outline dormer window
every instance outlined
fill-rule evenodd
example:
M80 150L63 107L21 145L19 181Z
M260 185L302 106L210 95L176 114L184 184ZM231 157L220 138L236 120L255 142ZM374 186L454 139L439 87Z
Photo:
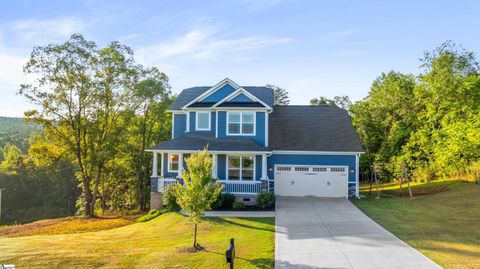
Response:
M247 111L228 111L227 134L230 135L255 135L255 112Z
M200 111L196 112L196 130L210 130L210 112L206 111Z

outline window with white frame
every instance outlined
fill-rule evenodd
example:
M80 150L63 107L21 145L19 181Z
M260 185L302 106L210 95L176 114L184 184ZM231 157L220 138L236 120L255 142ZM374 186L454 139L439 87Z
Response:
M196 112L196 130L210 130L210 112L206 111L200 111Z
M239 180L252 181L254 178L254 156L228 156L227 167L227 176L228 180Z
M178 172L179 162L179 155L177 154L173 154L169 153L168 156L168 171L171 172Z
M255 112L247 111L234 111L228 112L227 129L227 134L232 135L251 135L255 134Z

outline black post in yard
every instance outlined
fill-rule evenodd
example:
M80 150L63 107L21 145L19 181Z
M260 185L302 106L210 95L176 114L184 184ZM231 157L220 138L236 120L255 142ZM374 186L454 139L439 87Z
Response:
M230 269L232 269L234 268L235 250L234 242L234 238L231 238L230 240L230 244L227 250L225 256L226 254L226 262L230 264Z

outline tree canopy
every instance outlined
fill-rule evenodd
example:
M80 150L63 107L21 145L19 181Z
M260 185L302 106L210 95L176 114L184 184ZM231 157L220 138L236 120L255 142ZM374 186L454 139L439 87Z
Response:
M363 157L366 164L374 161L385 164L383 171L386 178L393 178L398 172L398 163L405 163L413 170L416 178L428 180L445 176L467 176L480 170L480 69L475 55L447 41L432 52L426 52L422 60L423 73L418 75L404 74L392 71L386 74L382 74L374 81L367 97L351 106L350 111L357 131L367 152Z

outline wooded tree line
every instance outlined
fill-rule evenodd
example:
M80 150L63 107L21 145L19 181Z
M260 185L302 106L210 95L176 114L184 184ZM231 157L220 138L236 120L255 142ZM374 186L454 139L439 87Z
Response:
M393 179L400 176L402 163L407 165L414 179L421 180L431 180L442 177L480 178L480 69L476 55L448 41L432 52L426 52L421 60L422 73L417 75L400 73L393 71L382 74L374 81L367 97L351 105L349 109L356 129L360 137L366 152L362 157L363 171L368 171L372 162L380 165L383 179Z
M167 75L154 68L148 68L135 63L132 49L117 42L113 42L102 48L78 35L73 35L66 43L54 44L34 48L30 59L24 67L24 72L33 78L30 83L21 85L19 93L28 99L37 109L26 112L26 120L42 126L43 130L30 138L30 147L27 153L10 144L6 145L2 165L1 177L16 177L11 180L26 180L26 189L19 190L17 184L8 183L8 178L0 181L8 189L4 204L26 204L21 199L31 189L39 195L38 204L44 203L51 198L38 190L49 186L48 181L75 182L62 189L72 191L73 199L76 203L71 210L89 216L95 215L103 211L146 210L148 206L152 155L144 151L159 142L170 138L171 117L165 112L175 98L171 93ZM32 180L27 180L25 174L30 172ZM42 171L51 174L43 176Z

